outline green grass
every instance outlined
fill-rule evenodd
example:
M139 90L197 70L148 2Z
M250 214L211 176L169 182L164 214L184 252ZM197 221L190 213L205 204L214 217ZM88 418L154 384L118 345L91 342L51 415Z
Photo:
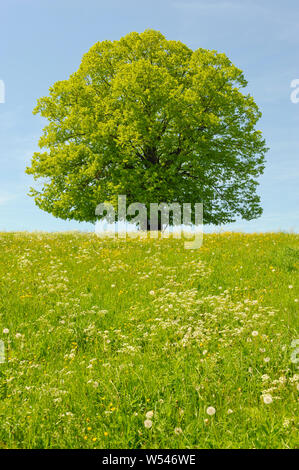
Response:
M6 347L6 361L0 365L0 448L295 448L298 443L295 422L298 391L298 364L291 361L291 342L298 337L298 298L299 236L287 234L237 234L205 235L203 247L194 251L184 249L183 240L102 240L91 234L69 233L59 234L1 233L0 238L0 336ZM146 428L144 422L148 411L153 411L152 428ZM207 407L214 407L216 412L212 417L207 414ZM268 393L273 398L270 404L263 403Z

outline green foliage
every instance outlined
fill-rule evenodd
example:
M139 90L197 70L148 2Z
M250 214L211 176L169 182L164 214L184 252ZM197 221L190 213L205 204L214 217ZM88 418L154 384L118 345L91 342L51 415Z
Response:
M248 220L259 216L262 212L256 192L257 178L264 169L265 141L255 126L261 115L252 97L239 91L248 85L241 71L232 64L225 54L200 48L194 52L181 42L168 40L158 31L147 30L140 34L133 32L117 41L98 42L84 56L79 69L66 80L57 82L51 87L49 96L39 99L34 112L39 113L49 121L39 142L42 151L34 154L28 173L43 180L42 190L31 189L31 194L40 208L60 218L95 222L95 207L102 202L111 202L116 206L117 194L127 194L127 203L174 202L204 202L204 222L218 224L233 221L236 215Z

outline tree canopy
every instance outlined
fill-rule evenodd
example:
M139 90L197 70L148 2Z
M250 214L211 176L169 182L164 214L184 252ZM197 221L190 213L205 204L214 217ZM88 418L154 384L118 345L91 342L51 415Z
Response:
M256 192L258 176L263 173L266 148L261 132L255 128L261 114L252 96L241 91L247 84L242 71L233 64L225 54L201 48L193 51L181 42L167 39L158 31L147 30L142 33L132 32L119 40L98 42L84 55L79 69L66 80L56 82L49 90L49 96L40 98L34 111L49 121L39 142L41 151L33 154L31 165L26 170L42 183L30 192L39 207L57 217L92 222L96 222L95 207L103 201L116 205L118 194L126 194L128 202L155 203L166 202L191 203L202 202L204 206L204 223L220 224L234 221L237 216L250 220L261 215L260 199Z

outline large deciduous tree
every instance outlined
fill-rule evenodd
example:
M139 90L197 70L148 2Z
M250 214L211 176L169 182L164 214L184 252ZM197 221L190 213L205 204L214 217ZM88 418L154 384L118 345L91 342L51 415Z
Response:
M247 84L242 71L233 65L225 54L200 48L194 51L179 41L167 40L159 31L147 30L140 34L133 32L119 40L98 42L84 56L78 70L67 80L59 81L50 88L49 96L39 99L35 111L49 121L39 142L41 150L33 155L31 166L26 171L42 182L38 189L31 188L31 194L40 208L60 218L96 222L95 207L102 202L110 202L116 206L118 194L127 195L127 202L156 203L191 203L202 202L204 206L204 223L220 224L234 221L237 215L248 220L258 217L262 212L256 192L257 178L263 171L266 148L261 132L255 127L261 114L252 97L241 91Z

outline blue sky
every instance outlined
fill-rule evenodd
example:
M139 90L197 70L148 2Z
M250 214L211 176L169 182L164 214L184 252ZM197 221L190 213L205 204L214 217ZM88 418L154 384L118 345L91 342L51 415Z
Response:
M263 114L259 124L269 147L265 173L260 179L259 192L264 210L263 216L255 221L239 221L221 228L228 230L241 230L246 232L283 230L299 232L299 104L292 103L290 96L292 91L291 82L299 77L299 0L229 0L128 0L124 1L112 0L11 0L0 4L0 78L5 84L5 103L0 103L0 230L93 230L93 225L59 220L37 208L27 193L32 181L24 172L33 152L37 150L37 142L45 122L38 116L31 115L38 97L47 95L49 87L56 81L66 78L78 68L83 54L96 42L107 39L117 39L132 31L143 32L147 27L159 30L169 39L181 40L193 49L201 47L225 52L235 65L242 69L249 83L248 90L254 97ZM211 226L207 231L215 230Z

